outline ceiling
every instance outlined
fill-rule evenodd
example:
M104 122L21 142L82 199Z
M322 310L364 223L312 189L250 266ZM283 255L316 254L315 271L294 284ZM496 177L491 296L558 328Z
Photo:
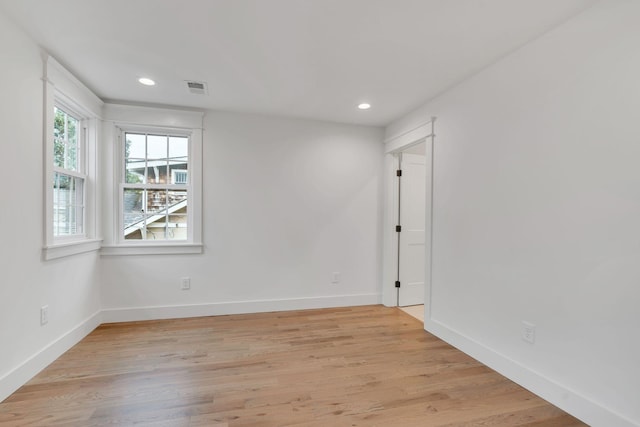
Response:
M104 0L0 0L0 7L6 14L100 97L109 100L244 112L383 126L414 109L443 91L590 6L594 0ZM185 80L205 81L208 85L208 95L193 95L186 90ZM141 86L136 80L144 75L158 82L154 87ZM373 107L363 112L355 107L365 100Z

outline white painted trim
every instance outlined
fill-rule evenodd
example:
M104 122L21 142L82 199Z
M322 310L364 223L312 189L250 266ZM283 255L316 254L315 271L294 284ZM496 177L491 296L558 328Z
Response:
M612 426L621 427L638 427L639 425L610 409L605 407L541 374L530 369L461 333L432 318L426 317L424 326L427 331L501 374L568 413L588 424L595 427L599 426L604 427Z
M83 107L83 109L88 110L91 116L100 117L104 103L101 99L96 96L91 90L66 69L53 57L45 53L44 56L44 73L45 71L44 79L54 85L58 91L62 93L69 99L74 101L74 103Z
M430 205L425 214L425 230L429 243L425 248L427 256L425 279L425 299L430 301L431 287L430 281L431 273L431 254L432 250L431 243L432 233L433 177L433 145L435 140L434 129L434 123L437 117L432 117L429 121L413 129L385 141L384 179L385 187L384 191L383 246L382 297L382 303L386 306L397 306L395 282L397 269L397 241L395 227L398 222L396 206L398 202L397 185L395 171L398 167L398 153L422 142L426 142L427 170L427 181L425 199Z
M105 193L109 192L107 186L111 186L113 197L107 204L111 209L112 220L111 227L104 229L105 243L102 255L171 254L202 253L203 167L203 129L204 112L198 112L125 105L105 104L105 116L109 120L105 128L105 141L111 145L111 155L106 160L111 163L107 168L112 170L112 176L105 176ZM157 244L147 240L146 245L136 245L123 239L119 231L124 228L121 218L124 164L123 155L124 151L123 132L132 130L149 132L172 131L179 135L189 136L189 165L190 175L188 184L179 188L188 190L189 199L187 239L184 243L179 242L163 241ZM125 118L128 122L121 122ZM168 246L175 246L174 250ZM156 249L150 248L157 245ZM124 249L116 249L120 246Z
M103 323L180 318L267 312L353 306L380 304L380 294L357 294L355 295L343 295L273 300L236 301L214 303L186 305L156 306L128 308L120 308L106 309L102 311Z
M428 128L430 124L434 121L435 117L431 117L430 120L424 122L410 129L401 131L401 132L396 134L392 136L387 136L385 139L385 143L387 143L402 137L416 130Z
M98 311L72 329L55 340L18 366L0 378L0 402L8 397L23 385L85 337L101 324L101 312Z
M83 239L85 240L80 240L46 246L43 249L43 256L44 260L50 260L64 257L82 253L100 250L102 241L102 239Z
M385 140L385 153L391 153L403 150L413 145L418 144L432 136L432 124L436 118L432 118L431 120L418 127L396 136Z
M205 113L201 111L190 111L157 107L153 107L107 103L104 106L104 116L105 120L110 121L117 125L125 127L144 126L156 128L185 129L202 129L203 125L203 118Z
M99 119L103 106L103 102L67 70L52 57L43 52L43 77L43 187L44 208L43 217L43 259L48 260L100 249L101 239L97 238L97 229L99 225L99 208L98 185L97 148L99 144ZM83 178L83 236L72 236L72 240L65 236L53 236L53 190L54 160L54 106L58 106L79 120L86 131L79 140L80 150L81 169L78 174L67 170L59 170L62 173Z
M138 255L164 255L187 254L199 254L203 253L203 244L198 243L192 244L188 243L146 244L142 243L140 244L130 244L108 245L103 245L101 249L101 256L115 256Z

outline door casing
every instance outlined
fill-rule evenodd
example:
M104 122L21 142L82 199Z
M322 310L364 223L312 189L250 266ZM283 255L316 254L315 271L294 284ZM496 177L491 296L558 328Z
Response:
M399 168L398 154L403 151L413 146L424 142L426 146L426 189L425 200L426 204L425 217L425 319L430 319L432 251L433 253L432 242L433 183L434 149L435 135L435 117L431 117L428 121L405 133L388 138L385 142L385 153L384 164L385 182L383 224L383 255L382 288L382 301L385 306L397 306L395 282L397 273L397 254L398 248L395 227L397 223L397 209L399 198L395 171Z

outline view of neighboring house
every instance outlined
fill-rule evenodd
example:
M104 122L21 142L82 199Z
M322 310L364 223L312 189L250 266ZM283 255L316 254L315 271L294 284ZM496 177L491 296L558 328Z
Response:
M125 150L126 182L123 194L123 231L125 240L187 240L188 166L188 138L183 136L153 135L127 132Z
M187 236L187 224L186 220L187 208L186 191L159 191L129 190L124 195L125 212L124 235L126 240L155 239L185 240Z

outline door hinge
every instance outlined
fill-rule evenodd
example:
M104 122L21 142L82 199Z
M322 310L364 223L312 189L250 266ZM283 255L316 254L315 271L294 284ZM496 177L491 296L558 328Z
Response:
M397 176L400 177L402 176L402 170L397 170L396 173Z
M395 286L396 288L400 288L401 286L401 285L400 281L395 281Z
M397 232L401 232L401 225L396 225L395 230Z

